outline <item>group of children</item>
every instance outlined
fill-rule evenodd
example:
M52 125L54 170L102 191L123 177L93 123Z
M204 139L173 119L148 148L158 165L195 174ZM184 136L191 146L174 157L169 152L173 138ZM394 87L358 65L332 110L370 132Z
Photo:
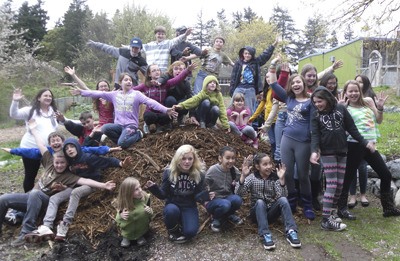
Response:
M165 40L165 28L157 27L155 31L156 41L145 45L136 37L131 40L129 54L119 51L121 62L118 66L128 66L126 61L136 56L136 73L145 67L145 81L139 85L138 77L121 70L117 90L110 91L108 81L100 80L92 92L76 75L74 68L65 67L65 71L79 84L70 93L93 98L94 109L99 115L99 125L94 126L92 113L88 112L81 113L80 124L66 118L56 110L51 90L40 91L31 109L18 109L18 101L23 97L19 89L15 91L10 112L13 117L26 120L29 131L25 136L34 140L37 150L33 146L5 151L23 156L25 169L34 166L37 172L40 157L46 170L33 190L27 187L22 195L6 194L0 197L0 225L9 207L25 213L22 232L12 245L21 245L24 241L35 242L54 237L53 225L59 204L69 199L68 209L57 229L56 239L61 240L65 237L81 199L94 191L94 187L113 189L116 185L112 182L101 183L100 170L109 167L126 167L130 165L130 157L122 161L111 157L103 157L96 155L110 148L99 147L103 134L118 146L117 150L128 148L143 138L144 134L169 130L175 117L179 126L184 125L184 117L189 114L190 121L201 128L220 129L234 133L245 143L258 148L258 131L268 134L271 145L271 156L262 152L244 158L241 173L235 166L236 150L230 146L222 147L218 157L219 162L206 170L194 147L186 144L179 147L163 174L160 186L150 179L142 186L165 203L163 217L170 241L181 244L195 237L199 228L198 203L202 204L212 217L211 229L217 233L227 221L239 226L243 221L236 213L243 203L242 196L249 191L251 200L250 216L257 224L264 248L270 250L276 247L268 224L282 215L287 242L296 249L301 246L293 216L300 201L306 219L315 220L315 211L321 208L318 198L321 188L322 171L327 182L323 198L321 229L339 231L347 228L342 219L356 219L347 209L347 197L358 167L364 158L381 178L381 200L384 216L400 216L400 210L395 207L390 192L391 174L374 146L379 135L376 124L382 121L383 107L387 97L381 93L372 99L363 97L363 91L359 81L347 81L340 95L337 90L337 79L332 72L344 65L339 61L318 75L314 65L305 65L300 75L291 73L287 63L279 64L280 56L272 60L268 72L263 80L260 68L270 59L278 40L255 58L255 48L247 46L239 50L239 60L235 64L221 51L225 41L222 37L215 38L213 48L201 52L202 65L194 82L194 95L187 78L197 66L195 62L186 67L185 62L199 56L181 49L181 58L167 67L166 57L176 44L182 43L191 30L187 29L172 40ZM121 246L128 247L133 239L140 245L147 243L144 236L149 229L153 213L150 203L150 195L143 191L138 179L129 177L120 184L116 204L117 210L116 221L123 238ZM234 66L230 89L232 104L226 108L217 76L222 63ZM50 148L46 147L40 130L47 126L54 130L59 122L80 139L67 139L56 133L49 136ZM35 223L40 209L47 211L42 225L36 229ZM140 104L146 105L143 129L139 124ZM264 124L258 129L249 126L263 113ZM115 52L115 47L89 42L94 47ZM140 55L142 47L151 63L145 66ZM256 95L261 93L261 100L256 107ZM364 190L363 205L367 205Z

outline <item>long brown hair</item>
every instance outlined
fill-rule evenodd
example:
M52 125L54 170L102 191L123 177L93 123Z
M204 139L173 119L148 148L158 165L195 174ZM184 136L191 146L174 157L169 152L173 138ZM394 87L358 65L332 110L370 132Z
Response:
M345 84L343 90L344 93L346 94L348 87L351 84L356 85L359 91L360 95L358 101L357 100L356 105L364 107L368 107L367 103L364 100L363 92L362 91L361 87L357 81L355 80L348 80Z
M57 106L56 105L54 96L51 90L47 88L43 89L42 89L38 92L33 100L33 104L31 108L29 113L28 120L30 120L33 115L33 114L36 110L36 114L39 116L41 116L40 110L41 108L39 99L44 92L48 91L51 93L52 97L52 101L50 105L50 107L52 107L54 112L58 111L57 110Z

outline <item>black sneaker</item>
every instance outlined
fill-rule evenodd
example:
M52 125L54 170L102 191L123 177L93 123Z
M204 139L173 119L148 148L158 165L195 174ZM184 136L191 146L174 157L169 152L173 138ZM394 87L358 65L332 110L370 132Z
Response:
M286 237L286 238L289 243L293 248L297 248L301 247L301 243L299 239L296 231L292 229L290 229L287 234Z
M168 237L168 239L174 243L179 243L177 244L184 243L186 242L186 237L180 234L174 233L170 233Z
M341 209L343 210L338 210L338 216L341 218L352 220L356 220L356 216L354 215L346 209Z
M346 229L347 226L345 224L338 222L335 221L331 219L326 219L324 218L321 223L321 228L325 230L332 231L341 231L345 229Z
M263 241L264 247L267 250L271 250L275 249L275 244L273 240L272 239L272 235L269 233L265 234L263 236L264 243Z
M229 216L228 217L229 222L230 222L235 225L239 225L243 223L243 220L238 216L234 214L233 214Z

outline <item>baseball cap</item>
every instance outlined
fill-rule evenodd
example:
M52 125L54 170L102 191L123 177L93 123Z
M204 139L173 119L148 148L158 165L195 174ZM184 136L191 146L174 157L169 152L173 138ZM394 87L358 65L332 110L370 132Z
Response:
M136 37L135 37L131 39L130 43L130 47L135 47L142 48L142 42L140 38Z
M186 26L182 26L180 27L179 27L176 29L176 33L183 34L186 32L187 28Z

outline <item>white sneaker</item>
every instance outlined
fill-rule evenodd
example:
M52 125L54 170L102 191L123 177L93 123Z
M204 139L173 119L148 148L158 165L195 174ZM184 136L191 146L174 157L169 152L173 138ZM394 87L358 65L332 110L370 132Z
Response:
M68 232L69 226L70 225L64 222L62 220L57 227L57 233L55 239L57 241L64 241Z
M54 234L52 230L49 227L42 225L40 226L39 226L37 230L32 231L32 232L25 235L25 241L29 243L40 243L38 242L53 240L54 238Z
M131 244L130 240L124 237L123 238L120 245L122 246L120 247L126 247L130 246L130 242Z

